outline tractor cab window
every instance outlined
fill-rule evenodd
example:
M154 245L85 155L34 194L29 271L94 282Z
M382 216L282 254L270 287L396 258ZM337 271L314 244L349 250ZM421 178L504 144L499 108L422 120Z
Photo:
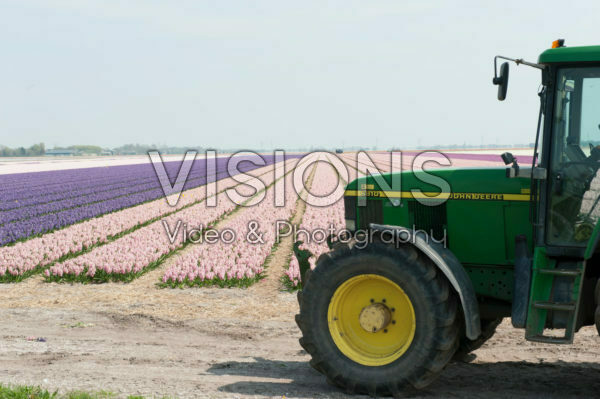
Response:
M559 245L582 246L586 245L596 222L600 217L600 178L598 171L600 167L600 67L566 68L558 71L557 76L553 122L552 147L550 157L550 170L551 186L547 238L548 243Z

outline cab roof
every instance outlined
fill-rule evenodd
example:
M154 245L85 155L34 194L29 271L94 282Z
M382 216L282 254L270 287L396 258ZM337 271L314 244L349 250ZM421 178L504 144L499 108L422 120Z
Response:
M579 46L577 47L561 47L549 49L545 51L539 56L538 63L542 64L557 63L586 62L592 62L596 61L600 62L600 46Z

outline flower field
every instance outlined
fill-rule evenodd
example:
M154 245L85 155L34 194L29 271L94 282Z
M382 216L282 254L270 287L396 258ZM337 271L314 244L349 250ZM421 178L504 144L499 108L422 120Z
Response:
M323 200L319 200L312 204L307 204L299 230L311 232L319 230L330 232L332 226L334 234L345 228L343 198L333 204L326 206ZM326 196L338 183L338 175L334 168L327 164L322 164L317 169L311 191L316 196ZM308 259L310 267L314 268L318 257L329 250L327 243L321 240L308 239L306 235L299 234L298 239L302 242L299 246L300 250L309 251L311 255ZM301 282L300 264L297 257L293 256L283 277L283 284L291 289L297 288ZM346 165L351 181L361 174L354 166L353 160L350 156L342 155L341 159ZM376 166L382 171L387 171L389 168L382 156L374 155L372 159Z
M200 187L184 191L179 201L175 207L169 206L163 197L159 199L92 219L21 242L17 242L13 245L0 247L0 281L18 281L26 277L39 268L69 258L79 255L96 246L104 244L144 226L165 216L186 208L203 201L206 195L206 187ZM217 181L217 190L221 191L233 187L239 183L232 178L227 178ZM260 174L272 173L272 167L266 166L256 170Z
M178 235L173 241L169 240L165 230L165 223L174 228L178 222L191 226L211 226L218 219L234 210L238 206L225 195L218 195L216 206L211 207L204 201L154 222L130 234L124 236L106 245L98 247L86 254L55 265L45 270L45 276L50 281L92 281L101 282L108 281L131 280L158 263L167 256L186 245L189 241L183 241L182 236ZM268 173L261 179L267 187L273 183L274 174ZM285 165L278 165L279 169ZM251 208L243 210L246 212Z
M307 205L299 229L314 233L318 228L327 231L331 225L335 226L336 231L344 228L344 217L343 198L334 204L327 206L323 206L323 201L318 201L313 205ZM327 164L320 164L316 170L314 180L310 191L316 196L323 196L331 192L331 188L336 186L338 177L336 172L332 167ZM298 239L303 242L299 248L302 250L308 250L312 255L309 259L310 267L314 268L316 260L320 255L328 250L328 246L326 242L318 242L309 238L300 233ZM296 287L301 282L300 273L300 267L297 257L293 256L291 260L288 268L285 272L285 285Z
M174 266L170 267L165 273L162 280L164 286L192 286L215 285L225 286L248 285L259 278L264 269L263 265L276 243L276 235L273 228L277 221L289 221L298 203L292 182L292 174L285 174L285 197L289 199L282 207L276 207L274 201L273 186L267 188L264 200L254 205L243 209L220 227L234 232L236 239L232 242L218 241L214 244L198 245L186 254L178 258ZM252 226L255 226L256 234L252 235Z
M181 196L175 206L168 205L151 165L146 164L0 175L0 282L19 282L39 273L46 282L99 283L114 281L128 282L156 268L162 268L156 282L163 287L207 286L246 286L263 278L266 262L278 246L275 229L276 221L289 221L296 215L300 201L292 183L294 166L302 162L311 163L303 178L313 196L322 196L330 193L338 184L338 174L331 164L331 155L322 155L321 162L297 156L287 156L285 161L274 164L274 156L262 156L266 167L244 161L239 166L240 176L230 175L227 169L227 158L218 158L215 170L206 171L206 160L195 161ZM344 227L343 199L327 206L321 199L304 207L299 216L299 229L311 232L321 229L328 231L331 225L336 232ZM370 152L370 161L357 163L356 154L342 154L338 156L346 166L348 180L356 179L371 161L382 173L391 169L390 153ZM296 257L290 254L282 272L282 281L289 289L300 285L300 266ZM307 239L300 234L297 238L303 242L298 249L310 252L308 263L313 268L320 254L329 250L326 242ZM474 166L483 162L494 164L496 155L458 154L463 156L452 157L453 166ZM236 238L231 241L220 240L209 244L207 237L213 227L217 232L227 230ZM244 239L252 222L257 222L257 230L262 234L260 242L254 243ZM224 192L233 189L251 199L242 205L231 200ZM167 175L173 180L181 164L177 162L166 162ZM285 202L275 207L275 195L279 183L283 183ZM253 175L263 182L265 189L261 191L248 185ZM415 153L402 157L403 170L410 169ZM216 188L206 184L216 181ZM215 195L215 201L206 201Z
M83 169L63 171L5 175L0 176L0 245L2 245L67 226L78 222L159 198L164 195L151 164L146 164ZM216 169L207 171L206 159L195 160L183 189L190 189L228 176L227 165L227 158L217 158ZM180 162L165 162L166 173L173 179L180 166ZM246 172L259 167L249 162L242 162L238 168L240 172ZM267 165L273 163L274 156L264 156L264 161Z

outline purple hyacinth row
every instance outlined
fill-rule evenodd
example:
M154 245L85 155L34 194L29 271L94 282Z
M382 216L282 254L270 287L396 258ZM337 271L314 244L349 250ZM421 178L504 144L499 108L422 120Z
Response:
M42 172L0 176L0 210L8 210L55 201L82 195L86 195L118 189L127 186L131 187L142 186L146 184L157 184L157 178L150 164L132 165L82 169L66 171ZM205 174L206 160L196 160L192 168L188 180L192 180ZM180 162L169 162L164 164L167 172L171 177L176 176ZM217 162L217 171L222 170L223 163L227 164L227 158L219 158ZM14 176L22 176L18 182L9 182L5 180L14 180Z
M18 240L48 232L88 219L129 207L158 198L164 195L151 164L138 165L118 166L61 171L31 173L0 176L0 203L4 204L15 195L5 188L10 186L16 193L19 185L25 189L29 183L35 187L35 195L29 198L39 197L39 203L0 213L0 245L4 245ZM194 188L207 183L206 160L195 161L184 189ZM208 182L228 177L227 166L228 158L218 158L215 171L208 171ZM68 182L62 189L64 199L48 202L44 190L56 190L64 177ZM167 162L165 167L169 176L174 180L181 165L181 162ZM238 165L239 172L246 172L259 167L250 162L243 162ZM137 181L152 181L148 183L123 185L123 180L129 181L137 176ZM97 178L98 191L90 193L89 189ZM267 164L273 164L274 156L262 156ZM111 184L116 188L110 189Z
M0 225L7 223L30 218L37 216L60 211L93 203L105 201L129 195L141 193L152 190L156 190L157 186L156 177L154 180L143 184L130 184L120 185L115 188L104 189L97 187L91 192L78 190L64 193L65 198L41 202L37 204L27 205L0 213ZM206 179L205 173L200 175L197 170L194 174L190 173L187 182L187 188L192 188L202 184ZM216 180L228 175L227 170L222 170L217 173Z

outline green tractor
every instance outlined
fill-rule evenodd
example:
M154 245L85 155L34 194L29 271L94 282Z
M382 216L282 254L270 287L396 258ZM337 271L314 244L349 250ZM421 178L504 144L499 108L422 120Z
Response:
M580 327L595 324L600 332L600 266L600 205L600 177L596 176L600 165L600 46L565 47L561 39L539 56L538 64L499 56L493 61L499 100L505 99L508 81L508 62L496 68L498 58L540 69L542 82L539 94L541 101L533 161L521 166L510 152L502 155L507 168L455 168L401 173L402 190L392 189L395 174L367 175L348 184L344 199L347 229L353 232L351 239L338 240L303 277L303 287L298 296L301 312L295 317L302 334L300 345L312 356L311 366L327 377L328 381L350 393L394 396L430 385L453 358L464 357L489 339L502 319L510 316L514 327L525 329L525 340L569 345ZM432 178L446 181L451 190L443 190Z

